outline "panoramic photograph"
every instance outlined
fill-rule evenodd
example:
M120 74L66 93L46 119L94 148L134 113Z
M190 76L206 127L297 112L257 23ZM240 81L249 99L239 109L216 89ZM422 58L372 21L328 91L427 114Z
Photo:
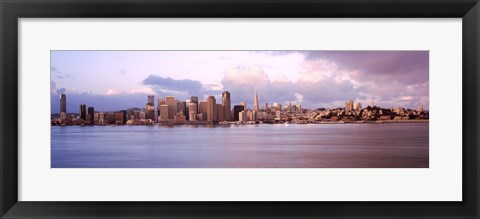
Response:
M429 168L429 51L350 50L220 51L126 51L54 50L50 52L51 144L51 168Z

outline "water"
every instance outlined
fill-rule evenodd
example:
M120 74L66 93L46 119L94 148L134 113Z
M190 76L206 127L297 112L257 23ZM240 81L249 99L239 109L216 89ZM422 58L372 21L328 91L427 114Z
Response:
M215 126L192 126L188 125L174 126L91 126L51 127L51 168L58 168L411 168L429 168L429 128L428 124L297 124L284 125L274 124Z

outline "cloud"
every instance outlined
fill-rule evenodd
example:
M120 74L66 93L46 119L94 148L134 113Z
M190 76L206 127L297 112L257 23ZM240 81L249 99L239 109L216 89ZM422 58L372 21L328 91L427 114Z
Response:
M194 96L199 95L202 91L202 85L199 81L187 79L182 79L178 80L168 77L164 77L155 75L151 75L144 79L142 84L151 86L159 93L164 93L166 94L178 92L185 93L189 95Z

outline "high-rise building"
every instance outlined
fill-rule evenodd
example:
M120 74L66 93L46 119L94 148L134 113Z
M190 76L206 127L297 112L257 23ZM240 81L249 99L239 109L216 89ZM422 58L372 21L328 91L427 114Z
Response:
M207 101L201 101L198 106L198 112L201 113L206 113L207 111Z
M94 122L94 107L88 107L88 112L87 110L88 114L88 118L87 118L90 122Z
M362 104L359 102L358 101L355 105L355 109L356 111L360 111L362 108Z
M239 122L243 122L248 120L247 116L247 112L246 111L243 111L239 112Z
M66 108L66 96L65 94L61 94L60 97L60 118L62 119L66 119L67 115Z
M258 99L257 90L255 89L254 104L254 111L257 112L259 111L259 106Z
M198 99L198 97L196 96L192 96L189 98L189 102L192 103L196 103L197 108L196 111L197 112L199 112L199 109L200 105ZM192 111L190 108L189 111Z
M65 94L61 94L60 97L60 113L63 113L61 112L65 113L67 112L66 109L66 96Z
M154 106L154 95L148 95L148 100L147 105Z
M217 112L216 100L214 96L208 96L207 101L207 121L210 122L215 122L217 118L216 110Z
M196 114L198 113L197 108L198 110L197 105L197 103L192 103L191 101L188 105L188 107L189 113L188 111L189 116L189 117L188 116L189 121L195 121L196 119ZM192 118L190 117L193 113L194 114L194 118Z
M228 91L224 91L222 95L222 102L224 113L224 120L229 121L230 121L232 116L231 115L231 104L230 93Z
M191 103L197 103L198 105L198 97L196 96L191 96L189 99Z
M165 121L169 119L169 106L167 104L163 104L161 105L160 106L160 119L158 120L162 121Z
M281 104L275 102L273 105L275 109L280 110L281 110L282 106L281 108Z
M176 107L175 114L179 113L183 113L183 106L181 101L177 100L176 99L175 104Z
M84 104L80 104L80 118L84 120L86 120L86 105Z
M265 102L265 111L268 112L269 111L269 107L268 102Z
M166 103L165 99L159 98L157 101L157 116L160 116L161 112L160 111L160 106L166 104Z
M216 112L217 116L216 121L225 121L225 113L224 106L221 104L217 104L217 114Z
M181 103L182 107L181 105L182 109L182 112L185 118L185 120L188 120L189 118L189 111L187 101L182 101Z
M124 110L122 110L118 112L115 112L114 116L115 118L115 123L117 124L121 124L121 125L125 124L126 120L126 111Z
M345 104L345 110L347 113L351 111L353 111L353 107L354 103L351 99L349 102L348 100Z
M423 112L423 105L420 103L418 107L418 112L421 113Z
M242 105L235 105L234 108L233 113L234 111L234 119L235 121L239 121L239 113L245 110L244 106Z
M173 120L175 115L176 109L176 105L175 100L173 96L167 96L166 99L166 103L168 106L168 119L172 119Z

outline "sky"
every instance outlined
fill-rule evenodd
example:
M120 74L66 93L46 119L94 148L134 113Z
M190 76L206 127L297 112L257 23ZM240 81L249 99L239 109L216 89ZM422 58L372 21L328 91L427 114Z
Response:
M221 103L221 94L225 89L231 93L232 107L242 101L247 102L248 108L253 108L254 93L257 89L260 105L278 103L285 105L286 103L299 104L308 109L345 107L345 101L361 102L364 108L373 102L378 106L386 108L399 107L416 109L420 103L424 109L429 109L429 51L51 51L51 113L59 113L60 94L65 93L67 97L67 113L78 113L80 103L95 107L95 111L113 111L136 107L141 108L147 103L147 95L155 95L155 99L171 96L183 101L190 96L198 96L200 101L211 95L216 97L217 103Z

